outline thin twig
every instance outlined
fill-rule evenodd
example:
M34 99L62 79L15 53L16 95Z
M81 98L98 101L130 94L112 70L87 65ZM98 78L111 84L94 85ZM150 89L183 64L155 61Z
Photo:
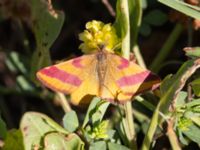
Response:
M193 97L192 94L192 86L190 82L187 87L188 99L187 97L188 103L190 100L191 102Z
M62 107L65 112L66 113L72 110L71 109L71 108L64 94L59 92L56 93L59 98L59 101Z
M102 2L106 7L111 15L111 16L115 17L116 14L114 10L108 0L102 0Z

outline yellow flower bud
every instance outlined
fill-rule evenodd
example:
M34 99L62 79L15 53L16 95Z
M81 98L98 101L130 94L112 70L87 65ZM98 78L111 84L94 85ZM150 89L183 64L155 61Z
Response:
M79 38L83 43L80 44L79 49L80 49L85 53L92 53L99 50L103 45L105 49L105 50L109 52L114 52L114 49L116 45L120 43L120 41L118 37L117 36L115 28L109 24L104 24L103 22L94 20L92 21L87 23L86 26L86 30L83 32L79 34Z

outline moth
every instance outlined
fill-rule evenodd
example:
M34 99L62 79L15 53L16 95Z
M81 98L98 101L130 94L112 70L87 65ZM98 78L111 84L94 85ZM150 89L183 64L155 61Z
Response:
M90 101L92 96L97 96L114 103L123 103L131 99L131 97L142 92L150 89L154 89L160 82L159 77L155 75L148 70L144 69L138 65L124 58L113 53L108 52L104 49L99 49L96 53L84 55L61 63L51 66L42 69L37 72L37 78L46 86L54 91L58 91L67 94L71 94L71 102L75 105L82 105L86 104Z

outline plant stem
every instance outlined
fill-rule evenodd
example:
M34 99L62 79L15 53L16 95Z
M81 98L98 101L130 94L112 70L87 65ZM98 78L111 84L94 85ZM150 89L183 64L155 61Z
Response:
M123 57L129 60L130 54L130 26L129 15L128 0L122 0L121 3L121 12L122 10L125 15L126 19L126 25L127 25L126 27L127 31L126 29L126 34L122 41L122 51Z
M64 111L66 113L71 111L71 108L64 94L63 94L59 92L56 93L59 98L59 100Z
M135 135L134 124L132 112L132 105L130 101L124 104L125 111L125 122L123 122L125 129L127 137L129 141L130 148L136 150L137 148L136 142L135 139ZM129 60L130 54L130 26L129 15L129 11L128 0L122 0L121 3L121 10L125 15L126 19L124 20L128 21L126 23L127 27L125 28L127 29L126 34L122 41L122 49L123 57Z
M140 96L136 96L135 98L134 96L134 99L143 105L148 109L152 111L154 111L156 107L152 104L144 99L144 98Z
M131 101L129 101L124 105L126 121L124 122L126 123L125 128L128 140L129 140L130 148L134 150L138 149L137 148L136 141L136 137L134 123L132 109L132 105Z
M173 150L181 150L181 148L178 141L177 137L173 129L174 122L173 119L171 119L166 123L168 124L167 131L167 135L168 137Z
M149 150L150 148L150 143L152 142L152 138L154 134L158 124L159 114L159 112L160 104L155 110L152 118L151 121L149 128L146 135L145 136L142 146L141 150Z
M141 67L146 68L146 65L140 52L139 47L138 45L134 45L133 47L133 51L135 56L138 63Z
M183 29L183 26L180 24L176 24L176 25L170 35L160 51L159 52L155 58L153 62L150 66L149 68L156 73L160 70L158 69L160 64L162 64L162 63L169 54L172 48L179 37Z

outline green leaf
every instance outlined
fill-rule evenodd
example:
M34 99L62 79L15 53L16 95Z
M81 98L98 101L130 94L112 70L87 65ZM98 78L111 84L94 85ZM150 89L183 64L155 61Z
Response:
M138 35L139 28L141 24L142 14L142 1L140 0L129 0L128 2L129 12L130 28L130 34L131 48L136 44Z
M83 129L86 126L90 119L92 119L93 124L94 123L98 121L101 121L110 103L106 101L99 99L101 98L96 97L94 98L93 99L88 108L84 121L82 127Z
M39 69L43 68L44 67L49 66L51 63L49 51L46 51L48 50L40 47L38 47L36 51L33 54L31 60L31 66L30 77L31 79L35 84L39 85L39 83L37 79L36 78L36 72L40 70Z
M78 128L79 124L78 118L76 112L74 111L69 111L71 112L67 112L64 117L63 120L63 124L65 129L70 132L73 132Z
M168 89L169 89L172 84L173 80L171 80L172 78L172 74L170 74L166 76L165 77L162 81L161 85L160 86L160 91L162 97Z
M84 144L79 137L75 134L70 134L67 136L63 134L59 133L50 133L46 135L44 139L44 144L45 150L84 150Z
M185 135L191 140L199 144L200 144L200 135L199 137L200 133L200 127L199 129L196 125L192 125L188 127L188 130L184 131L182 131L184 135Z
M150 11L146 16L145 15L143 20L146 24L147 23L154 26L160 26L164 24L167 20L167 18L168 18L166 14L161 11L157 9L155 10Z
M156 107L151 103L143 98L144 97L138 96L136 96L135 99L137 101L147 108L148 109L152 111L154 111ZM140 116L136 111L137 114L134 115L139 115L140 118L139 118L136 116L134 117L138 118L139 121L141 121L145 119L146 121L146 119L149 120L149 119L147 116L146 118L144 114L140 114Z
M2 149L3 150L24 150L23 143L23 138L20 130L13 129L8 132L7 133L6 140L5 138L5 143Z
M130 150L130 149L122 145L114 143L109 142L108 145L108 149L111 150Z
M185 49L184 47L184 51L185 51L187 56L192 58L196 57L200 57L200 47L186 47Z
M111 139L112 140L116 134L116 130L111 129L110 128L107 132L109 139Z
M186 102L187 94L187 92L181 91L177 94L177 96L175 102L175 107L179 107L183 106Z
M120 137L121 137L121 139L125 145L129 145L129 142L126 135L125 129L123 125L123 121L125 121L125 119L123 118L118 122L120 123L116 124L116 128Z
M122 2L122 0L117 0L116 9L116 19L114 25L114 26L116 29L118 36L122 39L124 38L126 34L128 29L127 28L128 21L127 20L125 13L123 9Z
M33 23L32 27L35 35L37 47L36 50L33 55L31 63L31 76L34 82L35 80L35 73L41 68L50 65L51 63L49 52L49 49L59 34L64 21L64 14L61 12L54 10L52 5L48 1L38 0L31 0L30 3L33 21Z
M0 138L1 138L5 139L6 137L7 132L6 125L2 118L1 117L0 115Z
M172 8L185 14L186 15L187 15L196 19L200 19L199 7L196 7L194 6L179 0L157 0L160 2Z
M102 121L100 120L102 120L107 109L110 103L110 102L102 100L99 102L98 102L96 106L95 111L92 116L92 123L94 124L100 122Z
M185 136L184 138L182 131L181 130L177 128L178 133L178 137L181 143L185 145L188 145L189 143L189 142Z
M200 105L200 99L193 99L192 101L188 102L185 106L190 108L195 106Z
M147 149L149 149L151 143L153 139L152 139L155 132L158 124L159 124L164 120L159 116L160 112L164 113L162 114L167 114L170 104L172 103L171 100L175 100L174 99L184 86L187 80L200 66L199 59L191 59L193 60L189 60L183 64L176 74L171 77L168 81L171 85L164 83L167 85L168 85L166 89L161 98L154 112L153 116L151 120L150 126L143 142L142 149L142 150ZM165 82L167 82L166 80Z
M90 145L89 150L106 150L106 142L104 141L100 141L96 142L90 144L92 145Z
M17 72L18 70L14 64L13 63L12 61L8 56L5 61L5 63L8 68L11 72Z
M200 113L196 113L189 110L185 112L184 113L184 117L185 117L190 120L194 122L192 123L194 123L200 127Z
M24 145L26 150L28 150L34 147L37 147L42 148L43 146L44 145L40 145L40 143L42 139L45 135L46 134L50 132L60 132L66 134L68 134L68 132L61 127L55 122L47 116L43 114L34 112L28 112L23 115L20 125L20 128L22 132L24 139Z
M16 52L10 52L7 57L6 60L6 64L11 71L16 72L18 71L24 74L28 74L26 73L28 72L26 67L25 64L25 58L21 55Z
M22 91L30 91L28 92L33 91L34 91L34 87L33 86L30 82L30 81L25 78L24 76L20 75L18 77L17 75L16 82L18 84Z
M165 14L161 11L156 9L157 10L154 10L150 12L145 16L144 17L144 18L141 25L140 30L139 29L140 34L146 37L150 35L152 31L150 24L151 25L156 26L160 26L164 24L167 20L167 15Z
M195 94L195 95L199 97L200 95L200 78L198 78L193 81L191 83L192 88Z
M140 30L139 29L140 34L146 37L150 35L152 30L151 29L150 25L146 23L143 22L141 25Z
M145 121L141 124L141 128L144 134L146 134L147 133L150 122L151 121Z
M37 45L41 46L48 50L51 46L59 34L64 21L64 14L63 12L54 10L52 5L49 2L41 0L31 0L30 3L31 3L30 7L31 5L32 16L34 20L33 25L33 32L34 30Z
M87 111L83 124L82 127L83 129L89 121L92 114L91 115L92 112L95 108L98 102L100 102L101 99L97 97L93 98L93 99L90 104Z
M197 126L198 124L199 129L200 127L200 116L192 116L194 117L190 118Z

